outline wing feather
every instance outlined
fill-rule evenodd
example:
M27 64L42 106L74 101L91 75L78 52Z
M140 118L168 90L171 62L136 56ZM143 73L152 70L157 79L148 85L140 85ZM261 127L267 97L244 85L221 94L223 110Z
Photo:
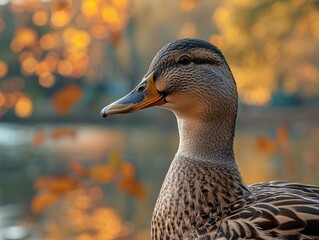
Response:
M246 239L252 238L255 239L267 239L271 238L284 239L319 239L319 187L310 185L305 185L283 181L273 181L275 182L257 184L250 186L252 192L253 200L245 201L240 200L240 207L236 201L236 211L232 211L231 215L226 217L220 221L218 230L215 236L225 236L226 230L233 233L229 239L236 239L239 237Z

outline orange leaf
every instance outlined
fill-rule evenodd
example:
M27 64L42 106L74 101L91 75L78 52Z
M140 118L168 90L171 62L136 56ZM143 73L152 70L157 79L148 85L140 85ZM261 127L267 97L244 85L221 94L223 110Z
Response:
M90 170L90 177L95 180L103 183L107 183L112 181L114 177L114 173L112 168L109 165L105 164L101 164L99 165L93 166Z
M274 154L276 151L276 146L272 139L265 137L261 136L257 138L256 143L256 147L258 151L269 154Z
M52 177L51 180L50 188L52 191L59 192L65 192L73 190L77 187L78 184L76 180L67 175L59 175Z
M40 177L38 178L37 178L34 185L36 189L42 189L49 188L51 181L52 180L48 177Z
M135 171L134 166L130 163L126 161L125 161L121 164L120 169L120 173L123 178L128 179L134 179L135 177Z
M133 179L124 179L119 182L119 188L124 191L130 194L136 198L140 200L142 200L146 198L146 190L143 184L140 183Z
M51 133L51 137L54 139L58 139L64 137L71 137L71 138L75 137L76 131L76 129L74 128L58 128L54 130Z
M64 115L65 115L70 112L74 104L80 100L83 91L82 88L75 84L71 84L58 91L53 95L52 102L55 109L59 114Z
M70 163L69 161L69 167L71 171L79 176L86 176L88 171L87 170L87 169L82 166L82 165L75 161L71 161Z
M46 136L45 135L44 131L40 129L38 129L35 133L33 137L32 145L36 148L39 148L43 146L45 139Z
M277 129L277 139L279 143L279 144L283 145L287 145L288 141L288 131L286 126L283 125L281 126Z
M46 189L54 192L59 193L65 192L73 190L77 187L78 184L76 180L71 177L67 175L56 175L58 176L48 177L38 178L35 184L35 187L38 189Z
M44 191L37 193L37 195L32 199L31 206L31 210L36 213L38 213L42 211L46 208L55 203L58 197L58 194L54 192L50 191Z

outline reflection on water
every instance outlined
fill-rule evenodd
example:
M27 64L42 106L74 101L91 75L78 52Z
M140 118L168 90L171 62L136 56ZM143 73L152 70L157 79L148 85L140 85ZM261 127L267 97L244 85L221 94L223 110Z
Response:
M160 187L166 172L177 148L178 140L177 130L121 126L113 127L106 127L86 125L68 126L63 124L63 128L75 128L75 135L58 138L53 136L52 131L58 127L54 125L26 126L11 124L0 124L0 239L42 239L53 229L58 227L65 214L64 210L66 203L60 202L59 208L50 207L45 213L35 214L30 211L30 203L35 194L34 183L38 177L70 172L67 164L71 161L79 162L84 166L93 166L94 164L106 162L111 153L117 152L121 154L122 158L130 162L135 166L139 180L146 186L148 193L148 198L141 202L134 200L125 193L119 192L117 188L101 186L104 193L103 197L100 196L96 202L96 209L91 213L93 217L98 209L105 214L114 210L123 221L127 232L138 232L149 229L152 210ZM308 129L302 136L294 132L290 144L292 158L297 160L298 168L291 172L285 170L285 165L280 154L268 155L257 151L254 146L257 136L267 134L267 129L239 129L236 136L235 149L238 163L242 171L245 180L249 183L263 181L277 178L319 183L318 176L318 156L319 148L314 142L318 142L318 134L310 134L312 130ZM92 193L86 195L82 192L78 193L83 203L75 205L84 207ZM41 145L34 145L34 136L41 128ZM77 210L71 209L70 215L79 214ZM300 146L301 151L293 151L294 146ZM65 236L71 236L70 230L65 230ZM148 231L139 234L147 237Z
M35 215L30 211L30 203L35 194L33 185L38 177L54 175L69 172L68 165L69 161L76 161L86 166L92 166L96 164L106 162L110 154L116 152L121 154L123 159L133 163L137 170L138 177L146 186L148 193L147 203L134 200L126 194L116 192L108 187L102 189L107 193L100 206L111 206L126 220L134 224L133 228L148 229L152 210L161 183L177 145L177 132L171 133L167 130L163 131L158 129L148 129L117 127L106 128L97 126L81 125L75 126L75 137L68 136L55 139L52 135L53 130L62 126L25 126L10 124L0 124L0 204L1 208L0 221L0 239L43 239L45 226L55 226L53 220L49 223L42 223L38 220L43 216ZM34 137L40 129L43 135L40 146L34 144ZM63 128L74 128L74 126L63 125ZM142 212L144 214L136 214Z

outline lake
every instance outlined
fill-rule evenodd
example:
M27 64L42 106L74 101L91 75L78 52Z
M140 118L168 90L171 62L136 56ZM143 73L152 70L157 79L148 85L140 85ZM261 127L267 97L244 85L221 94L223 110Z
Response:
M149 230L151 215L161 184L178 145L177 129L166 126L157 127L126 125L105 126L89 124L67 125L44 124L28 125L0 123L0 240L9 239L74 239L78 240L103 239L149 239ZM238 164L247 183L266 181L273 179L284 179L319 184L318 147L319 133L318 126L303 124L299 122L280 129L279 125L273 126L254 126L241 124L236 132L235 151ZM110 180L98 169L112 169ZM121 175L129 177L130 181L122 182Z

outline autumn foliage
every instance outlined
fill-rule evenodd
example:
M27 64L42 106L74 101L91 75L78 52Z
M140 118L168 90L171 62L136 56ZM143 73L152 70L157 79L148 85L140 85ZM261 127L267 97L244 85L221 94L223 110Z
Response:
M256 140L256 149L261 152L272 155L276 154L276 153L282 156L284 163L284 170L292 174L295 170L295 161L292 157L291 148L289 144L288 131L287 127L283 125L279 127L278 127L276 132L276 136L275 139L273 139L269 137L263 136L259 136Z
M142 200L146 198L146 190L143 184L138 181L137 178L135 169L133 165L127 161L121 159L121 157L117 154L113 154L107 162L94 165L90 167L85 167L76 161L70 161L68 166L70 171L68 173L58 174L53 176L41 177L37 179L34 185L38 192L32 202L32 211L39 213L54 203L66 193L76 190L88 181L94 181L98 184L115 184L121 190L131 195L137 199ZM76 137L76 130L73 128L59 128L51 131L50 135L42 130L38 130L34 135L33 144L36 148L42 147L47 137L57 141L60 139L65 137L72 138Z
M83 83L96 83L97 79L103 78L100 71L95 70L105 64L104 54L109 46L117 44L129 18L129 0L92 0L70 1L63 0L53 1L21 1L5 2L0 4L7 14L0 14L0 34L6 34L5 40L9 42L2 42L5 38L1 38L1 45L5 46L1 54L8 59L0 59L0 80L5 80L5 84L0 84L0 117L4 116L12 108L18 118L28 118L33 114L35 101L25 89L25 85L44 91L48 89L54 89L52 100L53 109L60 115L65 115L70 112L73 106L81 99ZM75 80L74 83L68 84L69 80ZM11 18L3 20L4 15ZM22 84L15 84L18 79ZM2 5L7 3L7 7Z
M92 230L99 239L113 239L125 234L123 220L115 210L104 205L99 207L94 207L104 194L102 188L105 185L112 185L118 189L138 200L145 200L147 195L145 186L138 179L135 168L129 161L123 160L119 154L115 152L110 155L106 161L100 162L89 166L81 164L79 161L74 160L68 161L68 171L47 176L43 176L36 179L34 186L36 193L31 202L31 210L35 213L42 214L51 207L55 205L71 201L73 206L69 210L71 225L77 232L82 231ZM35 132L33 140L33 146L38 149L44 147L47 141L60 141L64 139L76 140L76 128L57 128L49 131L45 131L40 129Z
M69 113L72 109L73 105L79 101L82 95L82 88L77 85L73 84L65 87L55 93L52 98L52 103L57 113L61 115L65 115Z
M232 0L208 1L186 0L173 1L167 6L160 1L100 0L59 0L53 1L24 0L20 1L0 1L0 41L1 45L0 68L0 119L16 119L32 121L34 116L42 120L52 115L56 121L76 113L78 118L86 114L83 109L99 108L99 96L104 88L103 97L108 97L117 86L127 87L141 76L153 54L167 41L183 37L201 38L209 41L219 47L225 55L236 79L241 104L262 106L271 105L274 94L302 97L313 97L318 95L319 9L316 1ZM119 151L108 151L102 159L84 161L73 158L62 164L64 168L53 173L43 174L37 177L34 183L35 194L32 199L31 209L35 216L40 217L60 207L65 211L65 229L75 231L76 240L105 240L118 238L127 234L125 215L100 199L112 199L105 189L114 188L139 201L147 199L147 191L135 167L129 159L123 159ZM292 147L292 135L290 127L282 124L272 136L263 135L256 138L255 149L269 158L279 166L280 170L288 175L300 171L298 161L305 161L312 169L319 169L317 146L308 151L298 160L296 156L299 150ZM77 127L53 127L41 126L35 132L31 143L35 151L45 151L52 142L63 144L68 141L76 141L79 135ZM67 239L74 235L57 235L46 233L46 239ZM57 234L62 226L50 226L51 221L45 221L46 226L50 227ZM148 231L144 238L149 239ZM96 119L100 118L96 110Z

